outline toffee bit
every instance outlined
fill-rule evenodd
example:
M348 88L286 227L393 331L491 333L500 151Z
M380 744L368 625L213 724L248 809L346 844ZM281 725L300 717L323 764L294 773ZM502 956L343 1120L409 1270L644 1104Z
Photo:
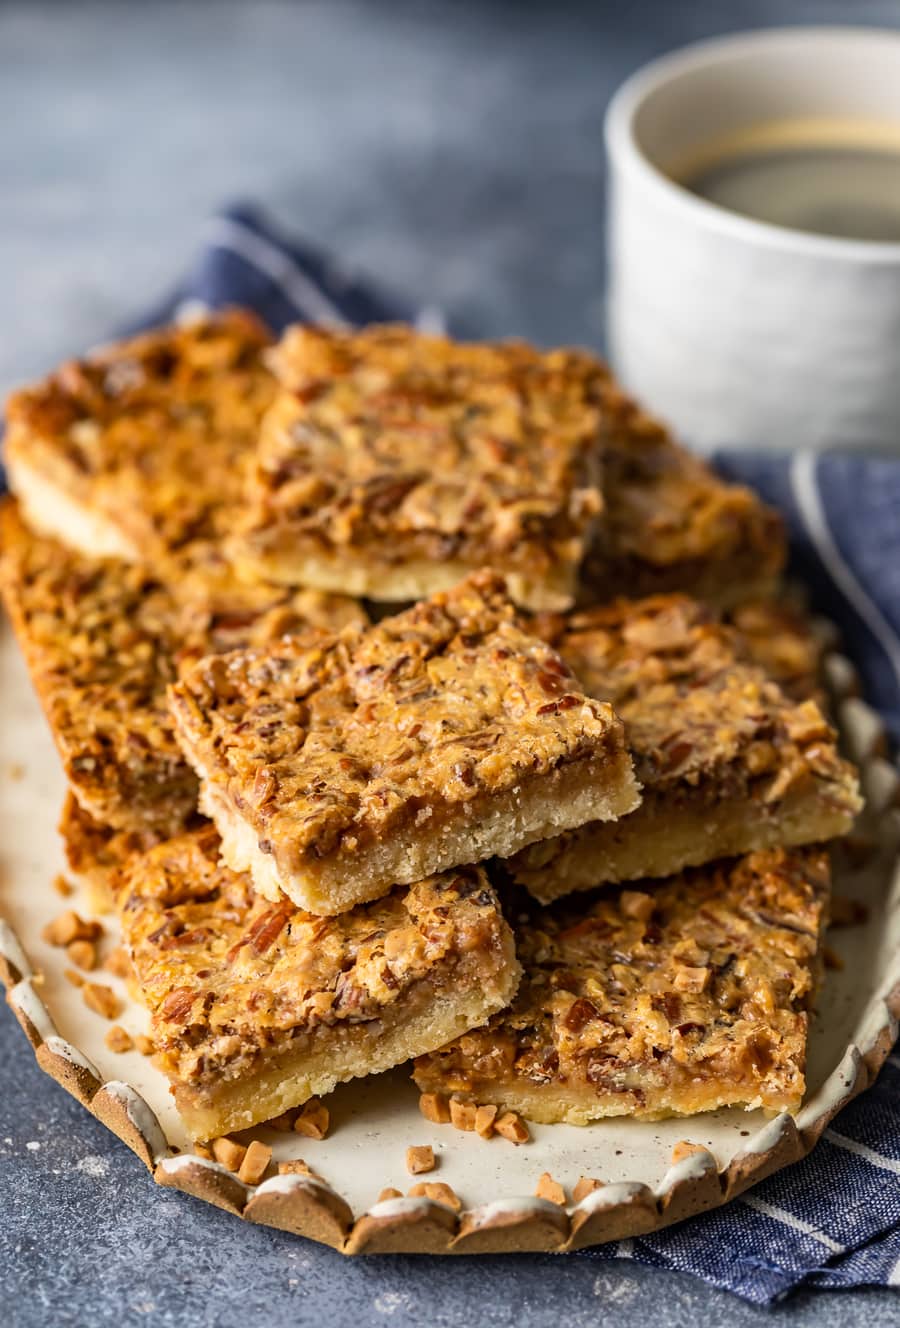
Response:
M73 910L67 910L44 927L41 938L50 945L62 948L77 940L95 940L102 936L104 929L98 920L86 920Z
M144 1056L152 1056L155 1052L155 1046L151 1038L145 1034L141 1033L135 1036L135 1046L139 1053Z
M671 1164L675 1165L691 1157L706 1154L708 1151L704 1146L686 1141L679 1141L674 1145L671 1155Z
M74 888L64 875L58 873L54 878L52 883L55 891L62 897L69 897L74 892Z
M445 1095L436 1093L422 1093L419 1098L419 1110L424 1117L435 1124L444 1124L450 1122L451 1116L449 1103Z
M525 1123L516 1112L507 1112L499 1117L494 1126L496 1132L504 1138L517 1145L530 1141L530 1133Z
M227 1169L236 1173L242 1164L247 1151L246 1147L226 1135L211 1141L211 1146L214 1159Z
M433 1147L427 1146L410 1146L406 1152L406 1166L410 1174L415 1175L432 1171L436 1164Z
M461 1201L452 1188L444 1182L421 1182L412 1186L408 1192L408 1197L424 1197L436 1203L447 1206L457 1212L462 1208Z
M105 1018L111 1020L117 1018L122 1009L122 1002L113 990L103 984L86 982L82 989L83 998L86 1005L91 1009Z
M464 1131L475 1131L476 1108L474 1104L465 1102L455 1096L450 1099L449 1108L451 1121L455 1128Z
M280 1161L277 1168L279 1174L283 1175L294 1174L308 1177L315 1178L316 1174L303 1159L298 1158Z
M475 1120L475 1130L481 1138L488 1139L493 1135L495 1122L498 1112L497 1106L492 1104L484 1104L476 1107Z
M131 1050L135 1044L131 1036L121 1025L113 1025L107 1032L104 1039L106 1046L112 1051L118 1053L124 1053Z
M320 1140L325 1138L329 1128L330 1120L330 1114L328 1108L317 1098L312 1098L304 1105L293 1126L294 1131L307 1137Z
M544 1172L540 1177L535 1190L535 1196L560 1206L565 1206L567 1201L566 1194L563 1186L553 1179L549 1172Z
M397 1199L404 1197L401 1191L392 1187L385 1187L379 1194L377 1202L380 1203Z
M272 1149L258 1140L253 1140L249 1145L239 1166L237 1174L239 1180L249 1185L256 1185L260 1183L272 1159Z
M66 948L67 954L72 963L83 970L90 971L97 966L97 955L95 946L90 940L73 940Z

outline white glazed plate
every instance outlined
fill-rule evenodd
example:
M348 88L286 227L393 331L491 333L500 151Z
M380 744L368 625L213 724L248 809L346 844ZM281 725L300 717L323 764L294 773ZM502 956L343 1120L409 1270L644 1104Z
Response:
M349 1253L393 1251L446 1252L570 1249L641 1234L725 1202L754 1182L808 1153L837 1109L874 1079L896 1036L900 999L900 870L897 863L898 775L882 757L883 734L874 713L856 697L839 704L846 743L862 768L868 803L864 829L877 846L861 866L837 865L835 891L861 899L869 909L868 923L830 933L829 942L845 966L828 974L811 1033L807 1098L797 1118L731 1109L662 1123L610 1118L588 1127L530 1125L532 1141L518 1148L502 1138L487 1140L424 1120L407 1068L344 1085L328 1098L332 1127L322 1142L260 1128L251 1133L273 1147L276 1161L301 1156L323 1180L281 1175L250 1188L217 1164L195 1156L161 1073L138 1052L113 1053L103 1041L110 1024L85 1006L80 993L64 976L68 957L40 939L43 927L66 907L87 908L76 896L64 902L51 883L65 867L56 829L65 780L10 630L0 626L0 969L10 1002L43 1067L142 1157L160 1184L174 1186L253 1220L321 1240ZM385 1186L406 1192L413 1182L404 1165L407 1146L433 1144L439 1167L424 1179L448 1183L463 1202L461 1214L422 1198L377 1201ZM546 1170L570 1192L581 1175L606 1182L579 1204L564 1208L533 1197L538 1179ZM120 1022L132 1034L146 1030L147 1016L119 980L104 972L98 979L113 986L126 1004ZM673 1167L672 1148L683 1140L703 1148ZM853 671L835 657L830 673L847 688ZM110 949L116 942L114 920L105 919Z

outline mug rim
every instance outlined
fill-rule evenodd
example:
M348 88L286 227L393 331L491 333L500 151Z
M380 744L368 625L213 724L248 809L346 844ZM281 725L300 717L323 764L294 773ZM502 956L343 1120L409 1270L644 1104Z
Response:
M609 162L621 170L630 172L661 201L704 227L761 246L854 262L900 262L900 242L860 240L808 232L747 217L697 195L666 175L644 152L635 133L635 118L649 96L676 78L753 48L789 47L815 40L851 45L875 39L896 45L900 69L900 30L874 26L794 25L786 27L751 30L705 39L664 54L640 66L618 88L609 102L604 119L604 137Z

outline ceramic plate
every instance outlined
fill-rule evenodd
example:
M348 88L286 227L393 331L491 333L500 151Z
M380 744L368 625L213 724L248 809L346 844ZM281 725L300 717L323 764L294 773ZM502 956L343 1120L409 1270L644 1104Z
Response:
M862 767L868 805L862 831L871 844L851 865L841 853L834 890L861 899L868 907L868 923L832 932L828 940L844 965L829 972L812 1026L806 1101L796 1118L733 1110L655 1123L610 1119L585 1127L531 1125L532 1142L518 1147L499 1137L490 1141L426 1121L418 1111L418 1094L405 1069L342 1086L328 1100L333 1125L322 1142L260 1128L251 1132L273 1147L276 1160L302 1156L321 1179L282 1174L251 1188L216 1163L194 1156L162 1075L138 1052L115 1054L104 1045L109 1023L86 1007L79 992L65 979L66 954L41 941L42 928L66 906L89 910L77 894L64 903L51 884L65 866L55 827L65 792L60 766L10 631L0 628L0 837L2 856L0 960L9 999L42 1067L139 1154L159 1184L170 1185L256 1221L330 1243L348 1253L392 1251L469 1252L570 1249L641 1234L726 1202L749 1185L807 1153L841 1105L871 1082L894 1040L900 1003L900 873L897 866L898 775L883 757L883 735L874 712L852 694L852 670L835 656L829 671L843 697L838 704L845 744ZM421 1197L377 1201L383 1188L410 1189L404 1153L412 1145L433 1144L439 1166L426 1180L448 1183L463 1202L460 1213ZM605 1183L579 1204L563 1207L532 1196L545 1170L570 1191L582 1175ZM133 1034L146 1029L146 1014L129 996L123 981L103 974L126 1004L119 1022ZM672 1166L673 1147L684 1140L702 1147ZM106 919L109 948L115 944L114 921Z

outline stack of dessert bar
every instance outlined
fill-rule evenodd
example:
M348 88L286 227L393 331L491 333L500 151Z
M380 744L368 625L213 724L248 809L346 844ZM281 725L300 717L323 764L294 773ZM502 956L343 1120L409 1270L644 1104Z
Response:
M807 1022L819 979L830 886L825 842L847 832L860 806L857 781L823 712L817 638L802 614L779 596L784 541L778 519L747 490L724 483L635 407L591 354L507 344L462 345L395 326L350 333L291 327L277 345L247 313L229 311L108 348L10 399L6 460L13 494L2 512L2 592L69 780L61 830L71 866L113 903L178 1108L198 1141L271 1119L344 1082L414 1060L414 1079L439 1119L449 1098L549 1122L694 1113L727 1104L793 1110L803 1095Z

